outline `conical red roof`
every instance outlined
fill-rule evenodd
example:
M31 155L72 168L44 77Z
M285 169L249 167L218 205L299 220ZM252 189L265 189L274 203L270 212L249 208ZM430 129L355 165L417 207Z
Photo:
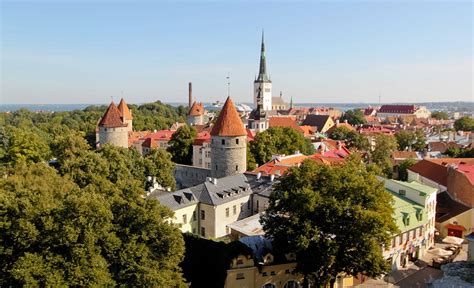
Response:
M114 102L112 101L98 125L98 126L105 127L123 127L127 126L127 124L122 122L121 116L120 112Z
M118 106L119 111L124 120L132 120L133 118L131 112L128 107L124 99L122 97L121 100Z
M189 111L188 115L191 116L199 116L204 114L204 107L202 103L200 103L194 102Z
M232 101L229 96L223 107L215 124L212 128L211 133L210 131L211 136L243 136L247 135L247 133L237 111L236 110Z

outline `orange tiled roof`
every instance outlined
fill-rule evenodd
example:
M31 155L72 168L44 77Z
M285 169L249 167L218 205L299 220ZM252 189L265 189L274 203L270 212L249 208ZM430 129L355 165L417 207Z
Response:
M113 127L126 127L127 125L128 124L122 122L120 112L114 102L112 101L108 108L107 109L104 115L101 119L98 125L99 126L108 128Z
M154 139L150 138L146 138L144 142L142 143L142 147L144 147L152 149L157 148L158 146L157 142Z
M290 127L295 129L301 132L303 132L299 127L295 118L296 117L280 116L274 116L276 117L271 117L269 120L269 127Z
M191 116L199 116L204 115L204 105L202 103L198 103L195 101L192 105L189 111L188 115Z
M315 131L313 127L307 125L303 125L298 127L303 131L304 136L310 136L315 134Z
M120 103L119 101L118 109L120 113L124 120L133 120L133 118L131 112L128 107L124 99L122 97Z
M442 158L438 159L427 159L420 161L408 169L418 174L444 186L447 186L447 177L448 171L446 166L450 164L463 164L474 165L474 158Z
M241 119L230 97L228 97L223 107L215 124L212 128L211 133L212 136L244 136L248 134L245 129Z

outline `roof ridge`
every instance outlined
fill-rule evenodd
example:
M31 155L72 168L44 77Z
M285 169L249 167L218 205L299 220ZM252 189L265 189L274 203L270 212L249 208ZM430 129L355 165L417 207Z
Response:
M109 127L124 127L128 126L128 124L123 122L121 116L121 114L119 110L113 101L111 103L104 114L99 123L98 126Z

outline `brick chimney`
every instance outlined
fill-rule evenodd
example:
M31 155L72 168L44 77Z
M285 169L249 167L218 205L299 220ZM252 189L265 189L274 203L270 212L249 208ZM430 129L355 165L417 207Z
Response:
M190 109L193 103L192 100L192 82L189 82L188 95L188 105L189 109Z

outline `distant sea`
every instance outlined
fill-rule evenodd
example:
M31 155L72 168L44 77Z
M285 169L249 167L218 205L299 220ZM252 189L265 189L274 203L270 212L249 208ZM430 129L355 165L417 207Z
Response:
M103 104L0 104L0 112L15 111L24 108L33 111L47 111L51 112L70 111L79 109L80 110L92 105L97 106L108 105L108 102ZM472 111L474 108L473 102L434 102L430 103L409 103L426 106L429 110L449 110L454 111L458 110L465 111ZM372 106L379 106L379 103L295 103L295 107L332 107L344 111L351 109ZM165 103L173 106L186 105L188 103ZM239 104L245 104L252 107L253 103L236 103ZM212 106L212 103L204 103L205 106ZM395 103L399 105L403 103Z

